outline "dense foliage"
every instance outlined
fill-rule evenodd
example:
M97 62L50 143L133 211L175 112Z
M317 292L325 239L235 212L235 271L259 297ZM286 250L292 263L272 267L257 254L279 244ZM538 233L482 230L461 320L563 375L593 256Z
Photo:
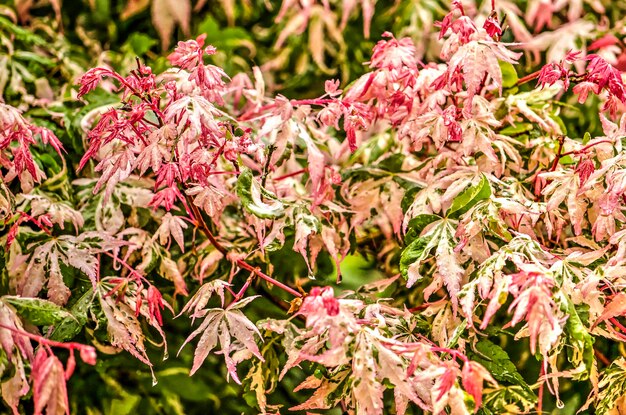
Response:
M64 414L302 413L417 414L620 413L626 409L626 149L626 96L623 4L601 0L456 1L299 0L265 1L99 0L69 2L19 0L0 7L0 243L0 394L7 413Z

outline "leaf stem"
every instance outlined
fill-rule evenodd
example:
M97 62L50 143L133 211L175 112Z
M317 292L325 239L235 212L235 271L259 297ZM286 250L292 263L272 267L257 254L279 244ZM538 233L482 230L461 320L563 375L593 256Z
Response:
M516 83L516 86L518 86L529 82L533 80L538 78L541 72L542 71L538 70L521 78L520 77Z
M236 262L238 266L251 272L252 272L269 283L278 287L291 294L296 297L302 297L302 294L281 282L276 280L273 278L262 272L257 268L253 267L246 262L240 259L239 258Z
M540 415L543 413L543 399L544 387L545 381L540 379L545 375L545 370L544 363L542 360L541 365L540 372L539 376L540 384L538 392L537 409L537 413Z
M64 348L71 351L71 350L92 349L92 346L84 345L80 343L72 342L65 343L59 342L45 338L41 336L34 334L21 330L16 329L6 325L0 323L0 328L8 330L14 333L28 338L41 344L46 346L53 347Z
M203 232L215 248L226 257L228 256L228 250L222 245L218 241L210 230L197 206L190 200L188 198L188 203L189 205L197 225ZM267 282L278 287L296 297L302 297L302 294L283 283L276 280L258 269L253 267L242 259L237 259L235 262L239 267L253 273Z
M560 135L558 139L559 146L558 147L557 154L556 154L551 166L550 171L553 172L555 171L561 158L563 157L563 152L562 154L565 139L565 135Z
M279 181L292 177L308 172L308 168L304 168L299 170L274 178L273 177L273 181Z

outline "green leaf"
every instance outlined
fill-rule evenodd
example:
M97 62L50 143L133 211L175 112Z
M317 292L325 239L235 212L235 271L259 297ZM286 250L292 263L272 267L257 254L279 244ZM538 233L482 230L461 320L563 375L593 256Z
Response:
M258 217L263 218L276 218L284 215L284 207L281 201L273 194L262 187L253 176L252 171L245 167L240 174L237 183L237 194L246 210ZM273 203L266 203L263 198L271 200Z
M515 136L530 132L534 128L532 124L528 123L516 123L513 125L507 126L499 131L500 134L510 136Z
M384 159L379 163L377 167L383 170L388 171L394 173L398 173L402 171L402 166L406 156L400 153L396 153Z
M532 390L518 371L516 367L511 361L507 353L503 348L487 339L480 339L475 346L475 352L470 351L467 356L474 361L483 365L492 375L498 381L521 386L526 392L534 396L534 394Z
M506 88L510 88L516 85L518 81L518 76L514 66L508 62L500 61L499 63L502 74L502 87Z
M25 62L35 62L43 66L48 67L53 67L59 64L55 60L48 58L39 54L27 51L19 50L14 53L14 58L21 60Z
M51 340L62 341L66 341L72 339L77 335L88 320L88 311L91 306L94 296L93 289L90 289L82 295L72 307L70 310L71 315L67 317L56 326L50 337Z
M139 33L135 32L130 35L127 41L127 44L135 55L140 56L144 55L159 43L157 40L143 33Z
M431 233L430 235L422 237L416 239L402 251L400 262L400 268L403 278L408 279L408 268L414 263L419 261L420 262L424 260L432 248L429 244L433 236Z
M460 193L454 200L447 213L447 217L453 218L457 218L466 212L479 201L490 197L492 193L490 185L486 177L483 174L480 181L477 185L471 186Z
M567 348L568 361L577 366L584 365L586 370L576 375L575 379L580 380L584 380L588 379L591 370L594 362L594 351L593 347L594 339L589 333L582 321L572 301L567 297L566 304L561 305L565 308L569 316L566 322L565 328L568 338L567 344L572 347Z
M0 30L8 32L15 36L15 38L26 43L39 46L46 46L48 43L43 38L36 34L31 31L21 27L13 23L8 19L3 16L0 19Z
M432 214L420 214L415 217L409 221L408 226L408 230L405 236L405 243L408 244L412 243L415 239L419 237L421 233L427 225L436 221L443 219L440 216Z
M11 305L16 311L19 316L27 320L37 326L46 326L55 325L65 319L74 319L71 313L65 310L56 304L50 301L44 299L13 296L3 296L2 301Z

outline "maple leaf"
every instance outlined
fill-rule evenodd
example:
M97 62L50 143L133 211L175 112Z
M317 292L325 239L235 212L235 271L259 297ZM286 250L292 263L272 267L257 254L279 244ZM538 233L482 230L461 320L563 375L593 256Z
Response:
M17 201L18 205L22 201L30 205L30 212L33 217L37 217L46 214L50 221L58 225L63 230L66 222L71 222L76 229L82 228L84 221L82 214L73 208L68 202L56 200L52 195L37 191L27 194L20 194Z
M3 377L0 386L0 390L2 398L12 410L14 415L19 415L18 407L20 399L29 392L29 384L27 380L24 359L31 359L33 355L33 349L29 340L18 333L24 330L22 323L12 307L5 303L0 296L0 324L4 327L0 332L0 348L13 366L13 371L12 376L5 372L5 368L0 365L0 373ZM8 330L12 329L16 331Z
M579 194L580 182L580 175L573 169L562 170L563 171L541 173L540 178L552 181L542 191L543 195L549 196L546 206L546 211L551 211L559 208L562 202L565 202L568 210L570 222L571 222L576 235L582 234L582 226L587 206L586 199Z
M121 301L117 301L115 297L111 295L107 295L104 288L98 290L101 307L107 321L107 330L110 337L110 341L113 346L122 348L152 369L152 364L147 355L144 343L145 338L135 312L129 305Z
M455 312L458 304L458 296L465 271L459 262L458 254L453 250L456 245L454 241L455 230L447 219L443 219L431 223L422 235L411 242L402 253L400 264L401 271L407 280L407 287L422 279L419 268L428 257L431 251L435 249L434 255L437 265L438 271L433 277L433 282L423 291L426 299L441 286L445 285L452 301Z
M315 389L314 394L301 404L290 408L293 411L300 411L310 409L330 409L338 404L341 400L341 394L337 393L339 389L349 375L350 371L345 369L335 373L329 378L324 377L320 379L318 376L312 375L307 378L294 389L295 392L305 389Z
M554 278L549 271L539 265L519 263L520 272L512 276L512 282L517 288L516 297L509 307L509 311L515 310L510 324L515 325L525 319L527 329L530 339L530 350L534 355L538 344L540 353L546 358L563 332L563 321L562 316L553 298L551 291L555 284ZM518 335L522 334L521 330Z
M180 216L174 216L168 212L161 219L161 224L155 234L154 238L158 238L161 244L169 246L170 238L174 239L184 253L184 235L183 230L188 228L188 226Z
M473 40L463 45L453 54L449 61L448 74L452 74L459 69L462 72L468 94L467 98L467 102L471 104L474 95L480 92L481 87L485 86L485 80L489 75L501 92L502 90L502 72L498 62L499 59L505 62L515 63L521 54L512 52L507 49L501 44L493 42Z
M592 327L592 328L596 326L602 322L618 316L624 315L626 312L626 293L620 292L613 297L609 303L605 306L603 311L601 315L597 318Z
M497 387L497 382L493 378L489 372L481 365L471 361L469 361L464 363L462 370L462 383L463 387L474 399L477 411L482 404L483 386L483 382L486 381Z
M96 171L102 172L100 177L93 190L94 194L98 192L104 184L106 186L103 203L106 203L109 199L117 184L129 177L132 171L132 167L136 157L130 148L125 148L116 152L108 157L103 159L95 168Z
M49 353L44 347L40 347L36 354L33 362L31 375L33 382L33 394L35 405L35 415L41 415L45 409L46 415L69 415L69 404L66 384L64 367L60 360L53 354Z
M242 360L249 358L246 354L255 355L259 360L264 361L255 340L255 335L262 339L261 335L256 327L240 310L258 296L252 296L233 303L224 309L220 308L200 309L205 301L207 294L203 292L193 304L194 311L192 317L204 316L204 320L196 330L189 335L181 347L181 349L194 338L201 335L194 354L194 360L190 375L194 374L204 362L211 351L215 349L219 342L220 352L224 357L229 374L237 384L241 384L236 371L237 364ZM187 313L193 307L187 307Z
M96 236L96 241L103 239L90 233L84 233L77 237L70 235L63 235L35 246L24 274L19 283L18 288L21 295L32 297L38 295L47 280L48 298L57 304L61 305L66 303L71 293L65 284L61 270L61 263L74 267L87 275L95 286L97 277L98 261L94 254L97 250L90 246L94 242L87 242L91 237Z
M151 15L153 23L161 40L163 50L168 50L176 25L180 26L182 31L185 36L189 36L190 30L191 8L191 4L190 0L152 0L151 9Z
M162 127L150 133L147 139L148 144L144 145L136 159L133 166L134 169L139 169L139 175L142 176L150 167L154 172L158 172L162 164L170 161L171 151L166 144L168 140L175 138L176 132L176 127L172 124L167 124Z
M230 286L230 284L222 280L217 279L210 282L203 284L187 303L183 308L179 314L179 316L186 313L192 317L192 323L196 318L203 317L205 314L204 310L208 302L214 294L217 294L221 301L221 306L224 307L225 291L224 291L226 287Z

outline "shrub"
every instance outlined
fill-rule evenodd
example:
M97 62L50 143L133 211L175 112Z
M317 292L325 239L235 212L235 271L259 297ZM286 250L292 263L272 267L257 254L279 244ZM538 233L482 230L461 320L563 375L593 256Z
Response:
M340 411L361 414L405 413L496 414L554 410L570 414L593 407L597 414L616 414L624 407L626 296L623 288L626 182L623 144L626 91L620 69L620 41L609 32L585 48L596 53L573 50L584 26L594 34L619 30L619 22L594 30L576 1L550 5L529 1L525 19L538 32L562 18L571 21L557 30L532 37L512 4L488 2L480 8L455 1L433 31L440 58L432 59L410 39L385 32L373 49L365 72L345 87L339 80L326 80L320 97L291 99L271 91L260 68L230 76L222 67L208 63L218 55L204 34L181 43L168 55L169 69L155 59L155 70L138 57L130 68L127 54L118 55L119 71L106 64L87 70L77 81L77 91L68 85L84 55L66 59L19 25L0 19L30 49L68 67L58 76L51 72L47 98L41 99L41 88L22 72L0 106L1 214L4 223L0 307L0 369L2 398L13 413L132 412L145 392L147 413L182 413L200 410L190 403L218 383L217 402L233 412ZM281 36L319 30L304 1L298 10L311 19ZM38 57L28 70L44 78L53 65ZM372 3L361 4L366 35ZM294 5L285 1L276 20L281 21ZM313 61L324 71L320 50L311 50ZM109 402L87 391L118 395ZM589 6L605 15L598 1ZM48 34L62 46L67 39ZM179 376L185 366L192 380Z

